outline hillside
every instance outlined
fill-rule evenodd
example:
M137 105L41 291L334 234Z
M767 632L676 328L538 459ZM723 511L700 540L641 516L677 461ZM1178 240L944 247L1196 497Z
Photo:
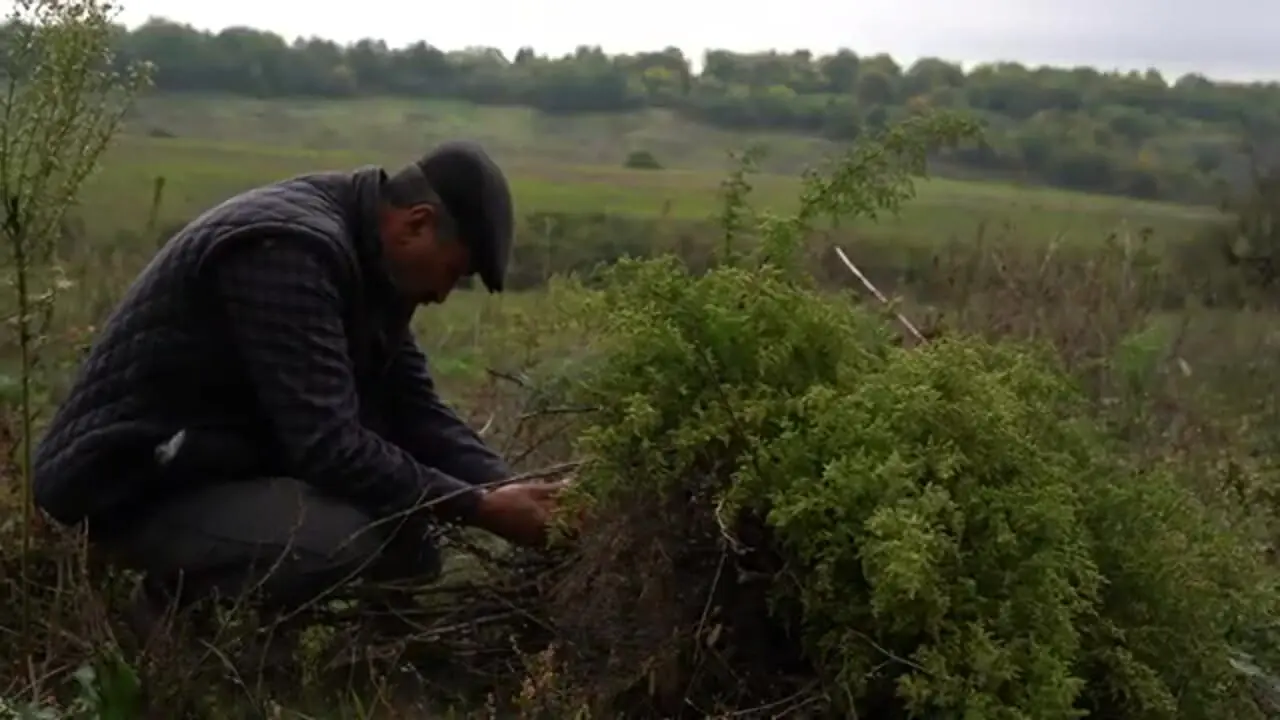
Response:
M129 134L184 140L197 139L225 143L290 147L322 152L347 151L394 153L419 152L440 140L465 136L482 142L507 163L622 168L629 151L649 150L665 169L722 172L729 167L728 152L759 143L769 148L761 167L772 173L791 174L828 155L840 145L830 140L784 131L755 131L720 128L689 119L669 109L646 108L617 113L586 113L554 117L529 107L484 105L460 100L420 99L388 97L332 99L279 98L261 99L225 94L156 93L140 99L129 121Z
M526 48L510 59L489 48L449 54L422 43L397 51L374 39L344 47L318 38L290 43L273 34L242 28L211 34L158 19L131 32L120 29L118 59L122 63L143 60L156 64L156 87L165 92L228 93L259 98L344 98L378 96L463 101L490 106L517 106L539 111L540 122L554 126L584 114L606 114L620 127L635 123L633 111L660 109L675 117L729 130L790 131L821 139L845 141L923 109L948 108L970 112L986 123L988 145L950 153L947 162L971 172L1075 189L1150 198L1209 200L1216 194L1215 179L1234 168L1240 139L1270 140L1280 134L1280 86L1215 83L1196 74L1170 80L1155 72L1118 74L1089 69L1028 68L1013 62L967 68L942 59L926 59L905 67L887 55L864 57L849 49L821 58L808 52L748 54L708 51L700 71L676 48L629 56L610 56L586 46L567 58L548 58Z
M102 235L138 230L146 220L156 178L165 178L161 225L183 221L234 192L297 173L375 163L396 166L444 138L464 137L482 140L511 173L519 212L596 213L645 218L704 221L714 214L728 151L762 142L770 148L776 172L814 162L835 145L792 134L721 130L696 123L667 110L639 110L623 115L591 114L549 120L536 110L447 101L372 98L339 100L259 100L225 96L155 94L140 100L125 130L84 195L82 213ZM1132 229L1151 228L1159 239L1183 237L1215 214L1208 209L997 183L936 179L920 185L920 198L899 219L887 218L865 230L900 240L930 242L972 237L985 226L1043 242L1060 235L1096 243L1124 222ZM795 198L795 178L774 172L757 179L758 203L784 210ZM649 149L666 168L658 170L629 170L622 166L627 153L635 149Z

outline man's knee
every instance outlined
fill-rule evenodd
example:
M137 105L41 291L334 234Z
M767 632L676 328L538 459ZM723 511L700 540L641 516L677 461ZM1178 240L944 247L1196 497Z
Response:
M279 603L294 604L312 599L332 587L377 569L393 536L390 528L373 522L369 516L353 506L319 494L304 483L287 477L227 483L205 487L154 508L143 522L113 543L130 563L145 572L182 585L184 595L236 595L256 591Z

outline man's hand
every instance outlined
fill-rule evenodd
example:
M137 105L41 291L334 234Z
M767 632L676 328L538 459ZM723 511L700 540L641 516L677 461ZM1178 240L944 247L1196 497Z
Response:
M548 527L555 509L557 496L567 483L516 483L499 487L488 491L483 495L474 517L473 524L517 544L528 546L540 546L546 544Z

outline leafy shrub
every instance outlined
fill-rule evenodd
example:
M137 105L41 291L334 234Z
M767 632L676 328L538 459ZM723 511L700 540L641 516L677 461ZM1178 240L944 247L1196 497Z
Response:
M726 236L723 265L700 275L673 260L625 261L611 269L591 308L593 349L572 402L598 408L580 437L579 450L591 460L575 487L575 541L550 593L568 708L589 705L602 716L708 714L751 707L836 717L965 717L1004 718L1260 716L1249 689L1230 665L1239 646L1270 662L1269 620L1275 611L1274 576L1249 535L1199 499L1170 467L1140 467L1098 417L1077 379L1048 351L960 334L907 350L879 315L820 292L797 271L814 219L891 212L914 192L909 176L923 172L926 148L964 136L965 127L937 118L906 122L859 144L825 173L808 173L796 215L758 215L745 206L749 182L726 194L726 213L753 242L745 255Z
M1221 221L1208 227L1193 241L1175 249L1174 266L1194 292L1210 304L1228 307L1259 305L1274 308L1280 276L1280 165L1252 156L1248 183L1225 198L1221 206L1223 217Z
M624 162L624 167L631 169L655 170L663 167L653 153L647 150L636 150L629 153Z
M1034 350L958 337L906 350L876 315L822 296L775 267L722 268L696 279L672 261L623 263L600 299L602 361L587 372L581 401L600 407L580 448L594 461L577 484L585 514L576 557L555 595L573 679L589 685L582 692L637 707L637 687L663 716L690 702L705 710L773 702L797 694L837 716L1043 718L1078 716L1200 718L1258 716L1252 700L1229 666L1233 644L1264 625L1273 608L1272 580L1253 546L1222 523L1167 471L1127 468L1123 454L1089 419L1086 405L1064 372Z

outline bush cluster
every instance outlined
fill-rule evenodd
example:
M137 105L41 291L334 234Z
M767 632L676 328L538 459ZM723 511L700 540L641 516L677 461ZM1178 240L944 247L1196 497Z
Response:
M1037 349L952 337L904 349L878 315L817 293L773 266L721 268L695 278L674 262L623 263L600 299L608 319L598 335L599 361L584 379L581 400L602 408L582 437L581 450L595 461L580 478L579 495L588 519L578 538L578 556L557 590L573 677L588 695L636 706L638 686L660 715L692 700L702 708L762 706L798 694L842 717L1257 717L1260 710L1228 661L1240 645L1259 642L1275 607L1274 577L1247 536L1231 527L1166 468L1136 467L1094 421L1068 375Z

